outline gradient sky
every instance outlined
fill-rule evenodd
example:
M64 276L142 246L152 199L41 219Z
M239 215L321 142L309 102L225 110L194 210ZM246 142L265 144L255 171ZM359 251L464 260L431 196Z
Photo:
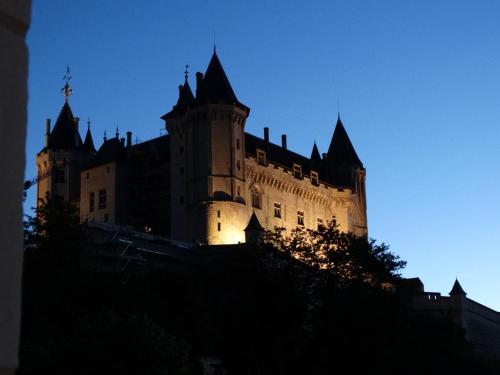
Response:
M29 110L26 177L36 176L35 155L43 146L45 117L55 121L64 101L60 93L66 64L70 64L74 94L70 101L74 113L81 118L81 130L90 116L96 146L101 144L104 128L112 135L117 125L122 133L130 129L141 141L156 137L164 126L159 117L171 109L177 98L177 87L183 80L184 64L190 64L191 86L195 71L206 71L215 39L218 54L239 100L252 109L245 131L262 136L262 128L269 125L272 142L279 143L281 134L287 133L289 148L309 157L314 139L322 152L326 152L332 135L338 109L353 143L366 168L369 230L371 237L389 244L393 251L409 262L403 276L421 278L427 290L447 294L457 276L470 298L500 311L500 245L497 235L500 230L500 43L500 1L379 1L198 1L34 0L28 43L30 51ZM26 206L34 206L36 188L31 188Z

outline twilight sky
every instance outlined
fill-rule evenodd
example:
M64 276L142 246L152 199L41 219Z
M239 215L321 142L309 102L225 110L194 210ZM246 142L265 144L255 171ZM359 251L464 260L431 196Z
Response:
M29 108L26 178L36 176L35 155L43 146L45 118L55 120L64 102L60 90L67 63L71 68L73 92L70 103L75 115L80 117L82 137L89 117L96 147L100 146L105 128L110 136L118 125L121 133L130 130L142 141L158 136L164 124L159 117L171 109L177 98L177 86L183 82L184 65L189 64L191 86L194 90L194 73L207 68L215 40L218 54L238 99L252 109L245 131L261 136L265 125L270 127L271 141L279 144L281 134L288 134L288 148L309 157L315 139L321 152L327 152L338 110L351 139L367 170L369 236L389 244L393 251L409 262L403 276L421 278L427 290L447 294L457 276L469 297L500 311L500 244L497 235L500 231L500 21L500 2L492 0L477 2L457 0L383 1L216 1L46 0L33 2L32 25L27 39L30 51ZM26 207L34 206L36 188L31 188Z

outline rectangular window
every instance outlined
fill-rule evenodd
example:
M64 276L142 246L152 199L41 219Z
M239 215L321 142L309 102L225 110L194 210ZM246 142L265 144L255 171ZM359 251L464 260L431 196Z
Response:
M221 231L221 224L220 221L217 225L218 231Z
M94 192L90 192L89 195L89 212L93 212L95 208L95 194Z
M105 209L107 205L107 194L106 189L100 189L99 192L99 201L98 205L99 209Z
M88 171L86 174L86 179L89 179L90 175L90 174Z
M274 204L274 217L279 218L281 218L281 204L276 202Z
M316 186L320 185L319 184L319 177L317 172L311 171L311 183Z
M302 211L297 211L297 224L301 226L304 226L304 212Z
M106 168L106 172L109 173L110 173L110 168L108 165Z
M300 165L294 164L293 167L293 173L294 177L298 179L302 179L302 167Z
M257 190L252 190L251 194L252 196L252 207L259 208L261 208L260 198L260 194L259 193Z
M266 164L266 154L265 152L261 150L257 150L257 164L265 166Z
M236 149L239 150L240 148L240 140L238 139L236 139Z
M220 218L221 216L220 210L217 210L217 217Z
M64 168L59 168L56 170L55 181L57 183L65 183L65 172Z

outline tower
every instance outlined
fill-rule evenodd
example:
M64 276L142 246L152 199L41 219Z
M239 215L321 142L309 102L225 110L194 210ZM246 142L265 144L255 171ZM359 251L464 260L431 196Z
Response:
M45 143L44 148L36 155L37 174L37 208L46 196L58 197L78 206L80 198L80 171L83 163L89 159L95 152L90 127L87 131L85 143L83 143L78 130L79 118L74 117L68 101L72 93L69 83L71 77L67 68L64 86L61 90L65 101L54 126L51 132L50 119L46 121Z
M359 236L367 236L367 230L366 198L365 183L366 171L355 150L348 136L339 115L337 121L335 128L326 158L327 170L327 174L334 185L340 187L347 187L351 188L354 196L353 203L349 210L348 220L350 221L349 227L353 228L353 233ZM313 149L313 155L315 154Z
M171 234L173 238L212 244L245 242L242 230L248 221L244 198L245 178L245 137L244 128L250 109L238 101L215 51L214 52L205 74L196 73L196 96L193 96L187 77L186 69L185 84L179 87L179 97L177 103L170 112L162 117L166 122L166 127L170 135L171 191Z

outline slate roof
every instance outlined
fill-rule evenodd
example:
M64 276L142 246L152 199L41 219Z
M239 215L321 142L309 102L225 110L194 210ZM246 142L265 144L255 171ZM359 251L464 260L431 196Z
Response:
M209 101L216 102L220 101L227 102L238 102L237 98L232 88L223 68L215 51L214 50L211 60L201 83L200 87L197 87L196 96L196 101L203 102Z
M463 289L458 281L458 279L456 279L452 288L452 289L449 294L450 296L455 295L466 295L466 293Z
M313 148L310 159L314 161L321 161L321 156L317 147L316 142L314 142Z
M160 118L165 119L174 115L180 115L184 114L189 106L193 103L195 99L187 79L186 77L184 85L179 85L179 96L177 102L172 109L172 110Z
M127 163L137 157L146 156L151 160L157 163L165 162L169 160L169 135L165 135L150 140L148 141L136 144L126 148L119 139L115 137L107 140L103 143L95 155L86 166L86 169L112 162L123 163Z
M74 117L68 102L65 102L59 114L54 127L49 136L47 149L59 149L68 150L81 147L82 141L77 129Z
M93 154L93 153L97 152L96 151L91 133L90 129L90 125L87 129L87 130L84 142L82 148L86 151Z
M350 164L362 167L363 165L357 155L355 150L339 117L337 121L331 143L329 147L327 156L329 161L336 163L343 163Z
M117 137L116 137L105 140L93 158L90 160L85 169L88 169L100 165L112 162L123 162L125 159L125 147Z
M249 231L253 230L258 231L262 231L264 230L259 221L255 213L256 212L253 212L248 224L244 231Z

